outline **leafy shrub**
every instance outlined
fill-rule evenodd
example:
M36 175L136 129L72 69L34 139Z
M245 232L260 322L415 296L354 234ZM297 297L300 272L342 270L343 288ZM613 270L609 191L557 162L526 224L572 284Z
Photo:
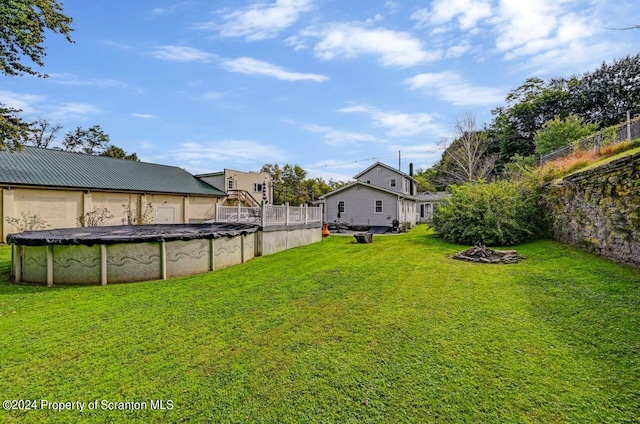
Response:
M504 181L499 181L487 184L473 183L450 187L451 195L436 205L431 225L439 236L449 241L460 244L483 244L491 246L516 244L533 235L537 227L537 221L539 217L537 185L527 185Z
M536 153L540 154L544 154L558 149L592 134L597 128L597 124L584 124L583 119L571 114L566 119L562 120L557 116L553 119L546 122L541 129L537 131L534 137L534 141L536 148Z

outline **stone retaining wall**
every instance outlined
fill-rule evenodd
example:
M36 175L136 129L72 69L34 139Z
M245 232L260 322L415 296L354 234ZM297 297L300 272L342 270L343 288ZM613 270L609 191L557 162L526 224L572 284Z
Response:
M545 202L549 212L550 228L555 239L582 247L612 260L640 267L640 152L611 162L605 165L567 176L561 182L548 185L545 189Z

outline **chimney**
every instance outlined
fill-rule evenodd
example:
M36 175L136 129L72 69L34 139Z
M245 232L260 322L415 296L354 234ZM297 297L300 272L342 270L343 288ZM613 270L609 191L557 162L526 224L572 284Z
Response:
M413 177L414 173L414 170L413 163L410 163L409 166L409 173L410 177ZM412 180L410 180L410 195L414 196L414 181Z

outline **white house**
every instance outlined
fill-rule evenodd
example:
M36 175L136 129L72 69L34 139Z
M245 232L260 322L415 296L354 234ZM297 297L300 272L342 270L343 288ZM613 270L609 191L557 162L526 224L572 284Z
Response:
M398 225L411 227L416 224L416 200L415 194L416 181L411 174L407 174L381 162L377 162L353 177L356 181L346 186L331 192L321 197L324 204L324 223L344 224L350 227L366 227L379 226L392 227Z
M449 195L445 192L423 192L416 195L416 201L417 221L422 223L430 221L433 217L433 213L435 204L439 201L443 199Z

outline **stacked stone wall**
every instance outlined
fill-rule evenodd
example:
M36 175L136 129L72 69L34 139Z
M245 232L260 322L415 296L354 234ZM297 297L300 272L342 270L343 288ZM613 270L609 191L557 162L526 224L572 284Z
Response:
M552 235L557 240L579 246L613 260L640 267L640 152L611 162L605 165L568 176L558 183L550 184L546 187L544 197L548 212Z

